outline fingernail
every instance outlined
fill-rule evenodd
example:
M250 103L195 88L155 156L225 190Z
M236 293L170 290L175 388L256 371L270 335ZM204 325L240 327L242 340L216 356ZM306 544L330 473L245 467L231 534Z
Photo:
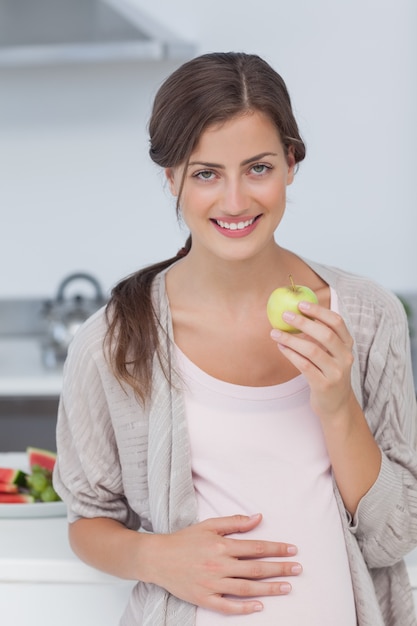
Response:
M263 610L263 605L261 604L255 604L253 608L255 612L259 612Z
M295 555L297 552L297 547L294 545L291 545L287 546L287 553L291 555Z
M273 329L270 334L271 334L271 337L275 339L279 339L282 335L282 333L281 331L277 329Z
M310 303L306 301L300 301L298 305L299 309L302 310L306 311L310 309Z
M295 314L289 311L285 311L282 316L282 318L286 321L291 321L295 319Z
M295 574L300 574L302 572L302 568L300 564L296 564L291 567L291 573L297 575Z
M285 594L291 592L292 588L290 584L288 583L283 583L280 585L280 589L281 593Z

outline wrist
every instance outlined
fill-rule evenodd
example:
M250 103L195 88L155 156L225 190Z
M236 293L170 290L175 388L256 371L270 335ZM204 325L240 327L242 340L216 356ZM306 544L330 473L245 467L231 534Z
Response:
M363 414L362 410L354 394L353 390L350 390L342 401L338 401L337 405L320 407L316 412L320 418L322 424L324 428L328 427L337 431L343 432L344 431L348 432L358 417L362 418Z
M160 572L160 563L159 554L163 552L161 547L162 539L162 535L138 531L137 538L134 561L135 560L136 579L146 583L158 584L158 580Z

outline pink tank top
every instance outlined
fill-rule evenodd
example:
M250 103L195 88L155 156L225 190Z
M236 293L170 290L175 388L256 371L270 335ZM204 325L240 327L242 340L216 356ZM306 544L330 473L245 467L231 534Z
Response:
M298 546L298 555L292 559L301 562L303 574L288 579L294 590L287 596L263 597L264 611L246 616L225 616L198 607L196 626L272 626L357 626L351 579L340 517L333 490L331 468L319 420L309 406L309 389L306 379L301 375L283 384L265 387L248 387L227 383L209 376L177 349L178 362L184 382L185 403L191 447L192 467L200 520L239 513L249 515L260 512L264 515L261 524L251 532L232 536L243 539L263 539L293 543ZM335 294L331 294L334 309Z

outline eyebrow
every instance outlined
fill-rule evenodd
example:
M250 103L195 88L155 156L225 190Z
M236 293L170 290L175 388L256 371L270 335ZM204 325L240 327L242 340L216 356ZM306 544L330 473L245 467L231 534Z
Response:
M271 152L264 152L257 155L251 157L242 161L239 165L243 166L247 165L253 162L259 161L267 156L277 156L277 153ZM189 162L188 167L197 165L209 168L225 169L225 166L221 164L208 162L197 161Z

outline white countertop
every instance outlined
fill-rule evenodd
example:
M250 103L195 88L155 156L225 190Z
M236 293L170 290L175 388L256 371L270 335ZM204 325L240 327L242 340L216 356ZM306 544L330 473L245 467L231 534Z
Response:
M42 354L40 342L35 338L0 338L0 396L59 396L62 385L62 374L60 370L49 370L42 364Z
M127 582L98 571L80 561L74 554L69 546L67 534L68 530L66 517L54 517L56 518L18 519L0 519L0 583L20 582L53 583L96 583L109 582L122 584Z

